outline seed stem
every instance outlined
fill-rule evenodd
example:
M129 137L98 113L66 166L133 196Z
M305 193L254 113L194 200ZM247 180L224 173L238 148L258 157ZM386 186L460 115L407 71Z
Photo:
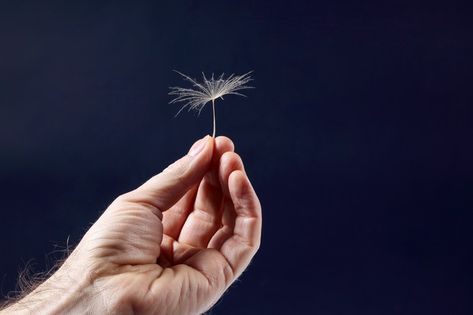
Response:
M213 133L212 137L215 138L216 132L216 114L215 105L215 101L216 100L212 99L212 103L213 119Z

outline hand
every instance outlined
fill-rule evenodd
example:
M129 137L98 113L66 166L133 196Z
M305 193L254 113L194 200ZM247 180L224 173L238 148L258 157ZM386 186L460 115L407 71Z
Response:
M104 314L199 314L209 309L247 266L259 247L261 232L261 207L244 169L242 161L234 151L232 142L226 137L211 138L207 136L194 144L188 154L136 189L120 196L114 201L85 235L71 255L54 275L22 301L35 313L70 313L74 312ZM10 311L16 310L14 304Z

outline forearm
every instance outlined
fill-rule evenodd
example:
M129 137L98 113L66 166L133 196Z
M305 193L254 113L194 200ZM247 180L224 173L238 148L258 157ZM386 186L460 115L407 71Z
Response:
M92 293L93 288L86 276L76 272L72 272L67 266L63 266L50 277L29 294L18 301L8 305L5 309L0 310L0 315L13 314L72 314L80 314L93 313L99 306L96 302L96 296Z

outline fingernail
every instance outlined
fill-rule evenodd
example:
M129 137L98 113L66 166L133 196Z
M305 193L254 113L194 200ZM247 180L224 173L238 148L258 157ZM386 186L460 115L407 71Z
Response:
M201 152L205 146L207 142L207 136L199 140L195 143L194 144L189 151L188 155L191 156L195 156Z

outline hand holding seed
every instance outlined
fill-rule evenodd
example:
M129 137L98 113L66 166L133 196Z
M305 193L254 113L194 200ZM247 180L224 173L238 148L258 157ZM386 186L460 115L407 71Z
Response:
M245 172L241 158L235 153L233 143L226 137L213 138L208 136L195 143L186 155L136 189L118 197L87 232L77 247L57 272L28 296L5 310L8 314L27 313L32 310L37 314L77 313L109 314L199 314L209 309L244 270L259 247L261 231L261 206Z

